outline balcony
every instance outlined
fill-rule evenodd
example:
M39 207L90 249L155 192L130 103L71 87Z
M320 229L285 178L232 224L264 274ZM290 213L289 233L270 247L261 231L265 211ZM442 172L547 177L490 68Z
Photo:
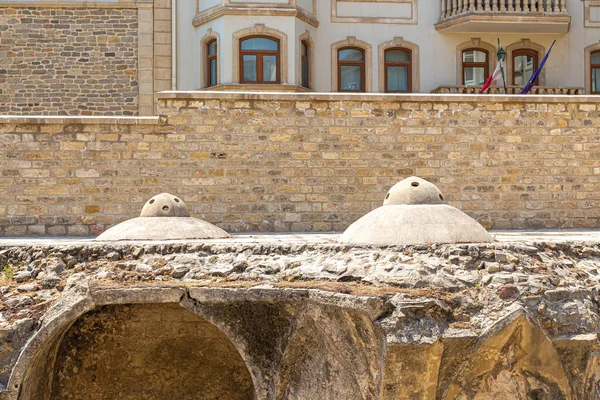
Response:
M473 86L440 86L432 91L432 93L442 94L519 94L523 88L522 86L508 86L505 93L504 87L496 86L492 86L484 92L481 92L479 87ZM534 86L531 90L529 94L536 95L583 95L585 90L581 87L550 87Z
M436 30L447 33L532 33L555 34L565 34L569 31L571 19L567 12L566 0L441 0L441 16L439 21L435 26Z

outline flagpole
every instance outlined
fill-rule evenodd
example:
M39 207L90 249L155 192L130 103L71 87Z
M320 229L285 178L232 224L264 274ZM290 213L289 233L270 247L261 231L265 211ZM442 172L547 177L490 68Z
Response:
M498 54L499 61L501 64L501 71L503 82L504 90L504 94L507 94L507 86L505 78L504 64L502 62L504 58L506 53L500 44L500 40L498 37L498 49L499 47Z

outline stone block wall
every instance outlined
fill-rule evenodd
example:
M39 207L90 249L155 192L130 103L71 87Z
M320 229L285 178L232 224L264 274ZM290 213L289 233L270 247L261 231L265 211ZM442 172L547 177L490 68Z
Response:
M0 67L0 113L7 114L72 115L138 115L138 22L137 9L101 8L90 8L0 7L0 53L2 61Z
M387 189L401 179L415 174L438 184L448 201L490 228L598 228L600 221L600 111L594 96L507 96L371 95L251 93L170 92L159 94L159 118L0 118L0 226L2 235L96 235L108 226L138 215L143 203L154 194L168 191L185 199L193 215L215 223L228 231L340 231L364 214L381 205Z

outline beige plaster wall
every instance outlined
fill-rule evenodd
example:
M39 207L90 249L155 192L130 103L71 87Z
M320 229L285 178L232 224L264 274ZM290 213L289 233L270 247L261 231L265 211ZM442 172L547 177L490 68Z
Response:
M299 36L308 28L315 43L315 59L318 64L314 92L330 92L332 84L332 68L331 45L350 36L367 43L374 49L398 37L419 46L419 92L428 93L439 86L460 85L462 81L457 80L456 72L457 68L456 49L459 45L474 38L490 43L495 47L499 37L504 48L527 39L547 50L556 38L557 43L545 69L545 82L546 86L584 87L587 79L584 66L585 56L584 47L600 42L600 27L584 27L584 3L580 0L566 0L569 14L572 18L570 32L565 35L556 35L521 33L486 33L451 34L437 32L434 27L440 17L440 3L436 0L419 1L417 23L332 22L331 1L317 1L316 8L317 27L312 26L293 16L278 17L253 14L249 12L244 15L229 15L206 23L195 28L190 28L194 15L190 13L180 13L187 22L182 23L179 28L183 36L184 32L197 43L209 27L219 33L224 43L232 38L235 31L250 27L257 23L265 24L267 28L283 30L289 35L294 34L295 38L287 38L290 45L296 43ZM194 81L192 77L197 75L200 68L199 54L191 56L179 52L183 64L179 69L179 90L194 90L200 88L199 82ZM231 44L227 44L222 50L221 74L224 82L231 81ZM372 51L370 62L372 72L379 69L377 51ZM297 74L297 63L290 58L288 75L293 79ZM379 75L374 72L369 86L379 92ZM289 55L297 58L296 52L290 48ZM190 35L195 30L200 33Z

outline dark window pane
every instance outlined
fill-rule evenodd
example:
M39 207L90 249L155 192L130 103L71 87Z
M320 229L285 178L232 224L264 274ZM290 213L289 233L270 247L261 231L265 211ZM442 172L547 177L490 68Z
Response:
M305 42L302 42L301 45L301 52L302 56L307 56L308 54L307 46Z
M385 53L385 57L387 62L410 62L410 53L406 51L400 50L390 50Z
M208 45L208 56L213 55L217 53L217 43L215 40Z
M309 77L308 78L309 73L309 67L308 60L306 59L302 59L302 86L307 87L308 89L309 85L309 81L308 83Z
M276 56L263 56L262 59L263 81L266 82L276 82L277 80L276 60Z
M340 77L341 81L340 84L342 91L362 91L362 66L340 66L341 70Z
M216 59L212 59L211 61L210 59L210 80L209 84L212 86L217 84L217 61Z
M339 61L362 61L363 59L363 55L362 51L354 49L346 49L344 50L340 50L339 53Z
M517 85L522 86L526 84L534 73L534 57L527 55L522 55L514 57L514 69L515 67L514 76L514 84Z
M243 40L241 46L242 50L257 50L278 51L278 42L274 40L266 38L252 38Z
M387 91L409 91L408 78L408 67L404 66L391 66L387 68Z
M464 76L465 85L470 86L482 86L485 82L485 71L484 67L465 67L464 72L465 70L465 78Z
M600 92L600 68L593 68L592 71L592 91L595 92Z
M484 52L476 50L469 50L464 52L463 53L463 62L487 62L487 56Z
M257 81L257 59L255 55L243 55L243 77L244 81Z
M596 52L598 53L592 53L591 56L591 64L600 64L600 52Z

